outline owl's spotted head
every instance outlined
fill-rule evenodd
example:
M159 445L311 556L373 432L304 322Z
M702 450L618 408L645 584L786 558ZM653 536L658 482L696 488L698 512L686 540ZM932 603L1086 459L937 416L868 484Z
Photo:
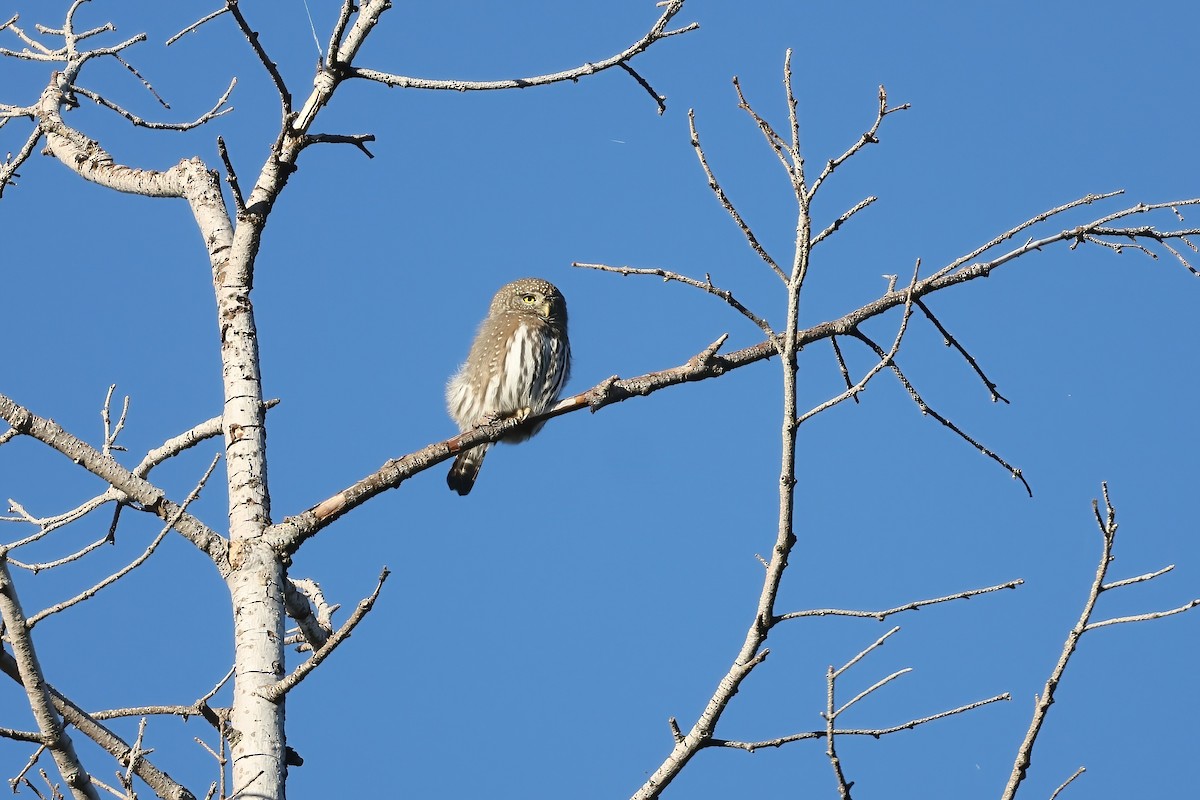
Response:
M567 312L564 297L554 285L544 280L536 278L524 278L503 286L497 293L492 302L491 312L513 312L523 315L532 315L552 324L566 328Z

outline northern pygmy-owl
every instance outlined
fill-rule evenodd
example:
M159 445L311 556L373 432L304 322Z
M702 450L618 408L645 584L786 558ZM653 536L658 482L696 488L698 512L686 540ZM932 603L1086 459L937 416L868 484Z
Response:
M505 285L496 294L472 344L466 361L448 383L446 397L450 415L464 432L492 418L523 418L545 411L555 403L569 376L570 358L565 300L556 287L542 279L524 278ZM449 487L462 495L470 493L490 443L459 453L446 477ZM501 441L520 442L534 435L543 426L539 424L509 434Z

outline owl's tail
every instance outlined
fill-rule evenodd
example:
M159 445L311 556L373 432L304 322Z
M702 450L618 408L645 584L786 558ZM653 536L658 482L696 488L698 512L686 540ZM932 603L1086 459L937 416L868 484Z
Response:
M473 487L485 456L491 444L484 444L460 453L456 458L447 476L447 485L461 496L467 495Z

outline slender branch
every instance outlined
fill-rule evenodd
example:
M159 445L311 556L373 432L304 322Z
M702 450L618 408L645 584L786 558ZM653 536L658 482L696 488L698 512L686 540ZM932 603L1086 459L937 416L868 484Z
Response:
M216 416L196 425L187 431L165 441L162 445L149 451L139 464L132 470L133 474L145 478L154 467L204 441L222 435L222 417ZM278 405L280 400L276 398L264 401L263 409L268 410Z
M124 428L128 413L130 397L125 395L122 407L122 411L114 430L111 420L111 400L117 384L111 384L102 405L101 416L104 429L104 444L101 452L108 457L113 449L122 450L126 449L115 444L120 433Z
M857 383L849 387L842 393L819 404L797 418L797 425L802 424L809 419L850 398L857 399L857 395L864 391L868 383L885 368L890 366L894 367L894 360L906 332L912 312L912 288L916 281L920 263L919 258L908 288L909 299L906 303L900 325L890 350L886 354L880 353L878 361Z
M776 622L809 617L842 616L864 618L872 618L882 621L888 617L902 612L918 610L926 606L957 600L966 599L1006 589L1014 589L1025 583L1021 578L1004 583L979 589L975 589L931 599L915 601L891 608L879 611L848 610L828 608L789 612L776 617Z
M985 244L953 261L934 274L935 278L954 271L991 249L1010 239L1018 233L1051 218L1083 205L1088 205L1123 194L1123 190L1117 190L1100 194L1090 194L1038 214L997 236Z
M586 63L571 69L524 78L486 81L477 81L413 78L365 68L351 67L346 70L347 76L382 83L390 87L461 91L482 91L532 87L568 81L574 82L584 77L624 64L647 49L661 39L698 29L698 23L690 23L682 28L668 31L666 27L670 21L683 7L685 0L670 0L665 4L662 15L644 36L624 50L600 61Z
M221 15L229 12L229 7L221 7L192 23L177 33L166 40L165 45L170 46L187 34L194 32L200 27L209 21Z
M95 92L79 86L70 86L71 91L89 98L95 103L115 112L135 126L153 130L189 131L234 110L232 106L225 106L236 84L236 78L232 78L228 87L211 109L192 121L181 123L170 123L149 121L133 113Z
M709 187L723 207L732 218L753 250L776 274L780 279L786 282L787 276L761 244L751 229L731 202L714 175L699 139L698 132L695 123L694 110L689 109L688 118L691 144L708 181Z
M227 569L227 546L223 538L166 498L162 490L67 432L54 422L37 416L4 395L0 395L0 416L21 434L28 435L55 449L123 493L146 510L155 514L165 521L171 521L175 529L214 560L220 570Z
M86 736L119 761L123 760L130 751L130 746L114 733L105 727L50 685L45 684L56 712L61 715L63 720ZM170 800L196 800L191 793L149 762L142 759L134 773L154 789L156 796ZM7 653L0 651L0 670L17 682L21 682L22 678L15 659Z
M836 336L829 337L831 343L843 382L847 390L852 390L854 385L850 378L849 371ZM852 398L857 405L860 402L856 393L853 393Z
M272 702L279 702L306 677L351 634L353 630L372 609L390 572L385 566L379 577L377 585L372 594L360 601L351 615L341 627L331 635L307 660L302 663L289 675L272 686L260 691L261 696Z
M833 234L846 222L859 212L876 202L878 198L874 196L869 196L856 204L837 218L832 223L813 238L812 245L814 247L819 243Z
M343 0L338 19L332 31L327 49L326 62L326 67L333 68L338 65L337 56L347 27L352 14L357 8L354 0Z
M233 166L223 137L217 136L218 153L225 168L226 180L230 187L235 207L235 213L240 217L246 214L245 201L241 191L236 172Z
M79 800L99 800L98 794L80 760L53 703L7 563L6 553L0 550L0 619L4 624L5 637L12 649L11 658L23 687L39 731L73 797ZM4 653L5 660L10 657Z
M666 97L657 93L654 89L644 77L625 62L619 62L619 66L631 76L651 97L655 102L660 116L664 115L666 108Z
M930 416L986 457L1003 467L1015 480L1019 480L1025 488L1028 495L1032 498L1032 489L1021 470L1013 466L1000 456L969 435L955 424L928 405L903 372L893 360L888 365L916 404L922 415ZM860 331L855 330L850 333L869 347L880 356L884 356L884 352L880 346Z
M1060 793L1077 778L1086 771L1085 767L1081 766L1052 793L1049 800L1056 800Z
M1105 579L1113 560L1113 548L1118 527L1115 509L1111 502L1107 484L1101 486L1105 509L1102 515L1098 500L1093 500L1093 511L1102 539L1101 552L1094 579L1078 620L1067 636L1058 660L1036 701L1034 713L1023 741L1018 749L1011 774L1001 800L1013 800L1026 776L1031 762L1033 749L1050 708L1055 701L1055 694L1067 666L1082 636L1090 630L1114 624L1149 620L1184 612L1200 604L1200 600L1194 600L1183 606L1168 611L1107 620L1097 623L1090 622L1096 603L1106 586L1125 585L1151 579L1166 570L1107 585Z
M635 268L627 266L614 266L592 263L572 262L572 267L617 273L623 276L634 275L648 275L660 277L665 281L676 281L702 290L720 298L737 311L752 322L770 338L775 336L768 322L751 311L735 298L732 293L713 285L710 274L706 273L704 282L678 273L656 268Z
M870 128L852 145L842 155L828 161L824 169L808 190L808 201L812 199L829 176L841 165L868 144L878 143L877 133L885 117L893 113L910 109L910 104L906 103L899 106L888 106L886 88L880 85L878 95L879 104L876 119Z
M999 400L1009 405L1009 400L997 392L997 385L989 379L977 362L958 341L942 324L923 301L917 300L917 306L937 329L943 337L943 341L946 346L953 346L967 362L987 388L993 402Z
M911 729L924 724L973 710L986 705L1011 699L1010 694L1006 693L979 701L886 728L864 729L833 729L834 736L863 736L877 739L898 732ZM744 741L720 739L711 739L706 743L705 747L722 747L753 752L758 749L775 748L794 742L826 738L829 729L802 732L769 740L751 741Z
M28 620L28 626L31 630L42 619L67 609L83 601L92 599L99 591L113 584L147 561L192 502L198 498L202 489L212 474L220 458L219 452L214 457L208 468L197 484L174 513L171 518L142 554L124 567L73 597L40 611Z
M332 631L332 615L340 606L327 603L320 587L315 581L304 579L291 579L284 584L285 606L288 616L297 622L298 630L298 637L288 636L287 644L293 644L299 642L303 643L299 649L315 650L325 644ZM312 604L316 604L317 610L314 615Z
M1134 577L1103 584L1100 591L1106 591L1120 587L1148 581L1174 570L1174 565L1169 565L1156 571Z
M738 78L734 76L732 82L739 102L738 107L746 112L755 123L787 173L793 177L793 187L797 192L798 197L802 195L795 182L793 165L789 160L788 152L783 140L766 119L757 113L745 98Z
M37 124L15 156L7 154L5 161L0 166L0 196L2 196L5 188L11 185L16 185L12 179L19 176L17 170L31 156L42 139L43 133L41 126Z
M312 134L301 137L301 143L303 147L320 143L350 144L354 146L371 159L375 157L366 146L367 142L374 142L376 138L373 134L354 134L350 135L332 134Z
M288 118L292 113L292 97L281 74L278 69L278 65L268 56L260 41L258 33L251 28L239 9L239 0L226 0L226 9L230 12L254 53L269 75L275 87L281 102L283 118Z
M1181 606L1169 610L1108 619L1098 622L1090 623L1086 626L1085 631L1117 624L1146 621L1159 619L1185 612L1200 605L1200 599L1194 599Z

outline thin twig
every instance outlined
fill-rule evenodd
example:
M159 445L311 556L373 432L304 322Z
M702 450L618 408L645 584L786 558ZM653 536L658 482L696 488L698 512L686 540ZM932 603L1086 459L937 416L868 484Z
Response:
M194 22L166 40L165 45L169 46L173 44L182 37L197 30L202 25L223 14L228 13L229 9L227 6L219 8Z
M1052 794L1048 800L1055 800L1065 788L1086 771L1085 766L1080 766L1077 770L1060 785Z
M232 111L233 107L226 104L236 84L236 78L232 78L230 84L211 109L192 121L181 123L170 123L149 121L131 112L96 92L77 86L70 86L71 90L118 114L135 126L153 130L162 130L185 131L191 130Z
M889 366L915 403L922 414L931 417L962 439L983 455L1003 467L1014 479L1019 480L1026 489L1028 495L1032 498L1032 489L1021 470L1013 466L1000 456L983 445L927 404L896 363L892 361ZM882 357L885 353L880 346L860 331L855 330L850 333Z
M1145 621L1184 612L1200 604L1200 600L1194 600L1183 606L1168 611L1107 620L1099 623L1092 623L1091 618L1100 595L1106 585L1105 577L1113 561L1113 549L1118 528L1115 509L1110 498L1107 483L1102 483L1104 514L1100 511L1099 501L1093 499L1092 508L1103 541L1095 575L1078 621L1068 633L1058 660L1035 703L1035 710L1023 741L1018 749L1010 777L1000 800L1013 800L1026 775L1031 762L1033 749L1049 710L1055 701L1055 694L1067 666L1082 636L1091 629L1120 623ZM1132 580L1116 582L1122 585L1149 579L1165 570Z
M448 79L425 79L393 74L371 69L347 67L346 76L378 82L390 87L458 91L485 91L531 87L576 80L623 64L645 51L657 41L698 29L698 23L691 23L678 29L666 30L666 25L683 7L685 0L669 0L664 6L662 15L644 36L621 52L600 61L586 63L568 70L515 79L484 81L472 81Z
M623 276L634 275L647 275L659 277L666 281L675 281L704 291L720 298L758 327L770 338L775 336L768 322L752 312L734 297L732 293L713 285L710 275L706 274L704 282L678 273L656 268L638 268L579 262L572 262L571 267L591 269L619 274Z
M379 577L377 585L372 593L357 604L353 613L339 629L329 636L323 645L289 675L273 685L260 690L259 695L272 702L279 702L324 660L344 640L349 637L353 630L371 610L380 593L384 583L391 573L385 566Z
M917 299L916 303L918 307L933 324L941 334L945 345L954 347L966 361L985 385L993 402L999 400L1009 405L1009 400L1001 395L997 390L997 385L989 379L977 362L948 330L942 324L938 319L922 301Z
M732 218L753 250L776 274L780 279L786 282L786 275L758 240L752 230L729 199L713 173L699 139L694 116L694 110L689 109L688 114L690 141L707 179L709 187L723 207Z
M280 72L276 63L272 61L261 44L258 33L252 29L240 10L238 0L226 0L226 8L232 15L241 31L259 60L268 73L275 87L281 102L283 118L287 119L292 113L292 97Z
M887 617L903 612L917 610L926 606L957 600L970 598L1006 589L1014 589L1025 583L1021 578L1004 583L979 589L969 590L937 598L915 601L880 611L867 611L824 608L785 613L776 618L776 622L809 617L840 616L866 618L873 618L883 622Z
M905 730L909 730L927 723L970 711L986 705L1012 699L1008 693L999 695L925 717L911 720L891 727L870 729L833 729L834 736L864 736L876 739ZM719 739L711 739L706 746L711 747L723 747L743 750L750 752L765 748L777 748L793 742L825 738L829 732L825 730L807 731L767 740L753 741L743 741Z
M236 213L240 217L246 213L245 201L241 191L236 172L233 166L223 137L217 136L218 153L225 168L226 180L230 187Z
M656 103L658 109L658 113L661 117L665 113L666 107L666 97L657 93L647 80L635 70L627 62L619 62L619 66L629 74L651 97Z
M220 460L221 454L217 453L204 474L199 481L158 534L142 554L124 567L73 597L40 611L28 620L28 626L31 630L38 622L47 617L90 599L103 589L113 584L147 561L162 541L178 522L179 518L185 513L188 506L196 499Z

